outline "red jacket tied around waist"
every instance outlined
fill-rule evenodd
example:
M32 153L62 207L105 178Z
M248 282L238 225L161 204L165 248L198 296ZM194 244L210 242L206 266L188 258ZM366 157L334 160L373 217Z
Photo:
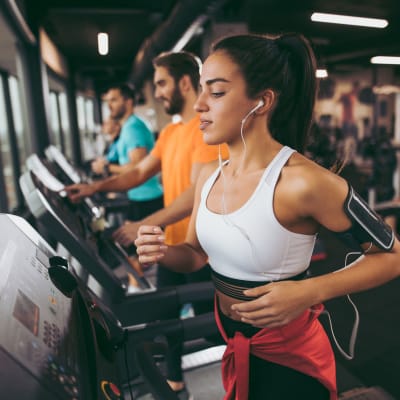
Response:
M329 340L322 326L317 318L323 310L323 304L315 306L312 310L307 310L297 318L284 326L270 329L266 328L262 329L251 338L247 338L238 331L233 338L228 338L222 326L217 309L215 311L217 325L224 339L228 344L222 360L222 375L223 383L226 393L224 400L248 400L249 370L249 354L296 370L313 377L322 383L330 392L330 400L337 400L336 377L336 370L334 356Z

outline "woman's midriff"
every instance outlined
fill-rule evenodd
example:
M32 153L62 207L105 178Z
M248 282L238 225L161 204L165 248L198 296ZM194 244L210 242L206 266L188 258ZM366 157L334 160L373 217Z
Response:
M231 306L234 304L238 304L244 302L241 300L239 300L231 297L224 294L218 290L216 290L216 294L218 298L218 302L220 311L225 315L234 320L239 321L241 320L241 317L235 312L231 310Z

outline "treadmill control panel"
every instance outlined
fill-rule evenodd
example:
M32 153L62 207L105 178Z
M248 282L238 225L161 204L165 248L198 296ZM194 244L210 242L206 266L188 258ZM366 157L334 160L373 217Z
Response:
M98 369L102 357L97 357L97 340L90 311L86 310L87 298L77 290L71 298L67 297L53 285L48 272L49 258L55 254L52 249L28 223L18 217L0 213L1 234L0 239L0 384L9 391L8 398L29 399L101 399L101 384L96 384L90 376ZM99 379L102 374L114 383L117 379L112 363L105 362L98 373Z

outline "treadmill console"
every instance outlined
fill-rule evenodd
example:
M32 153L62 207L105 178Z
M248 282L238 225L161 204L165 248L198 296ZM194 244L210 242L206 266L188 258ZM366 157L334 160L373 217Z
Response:
M23 400L71 399L98 399L121 398L106 396L104 390L109 390L109 384L118 385L118 374L114 365L111 347L106 344L108 328L104 320L92 304L89 294L79 287L71 297L66 296L54 286L49 275L49 259L55 255L53 250L35 230L24 220L13 215L0 214L0 381L7 398Z
M74 169L60 150L54 145L51 145L46 148L45 153L48 160L54 162L58 166L60 173L62 173L64 178L66 179L66 183L70 184L71 183L81 183L82 181L81 177L78 172Z

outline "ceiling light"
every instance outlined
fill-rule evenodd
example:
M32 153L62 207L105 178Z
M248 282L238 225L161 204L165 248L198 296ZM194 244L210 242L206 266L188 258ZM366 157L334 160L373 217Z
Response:
M400 57L390 56L374 56L376 57L372 57L370 61L373 64L385 64L396 65L400 65Z
M315 22L320 22L341 24L350 25L370 27L377 28L384 28L388 26L388 21L384 19L368 18L359 17L342 15L323 13L313 13L311 16L311 20Z
M97 36L98 40L98 51L100 55L107 55L109 51L108 38L108 34L103 32L100 33L99 32Z
M328 77L328 73L326 69L317 69L315 74L316 78L326 78Z

